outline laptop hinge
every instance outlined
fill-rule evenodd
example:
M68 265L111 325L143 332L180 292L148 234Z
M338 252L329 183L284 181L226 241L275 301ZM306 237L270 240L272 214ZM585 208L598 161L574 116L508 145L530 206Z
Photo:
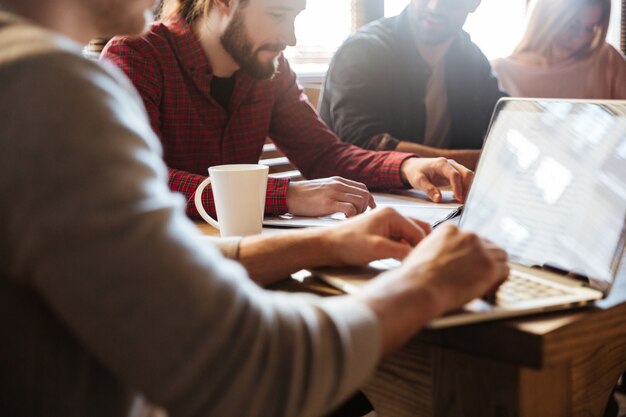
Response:
M590 285L590 278L586 275L573 272L555 266L548 263L546 263L542 265L533 265L531 268L544 270L545 271L576 280L586 285Z

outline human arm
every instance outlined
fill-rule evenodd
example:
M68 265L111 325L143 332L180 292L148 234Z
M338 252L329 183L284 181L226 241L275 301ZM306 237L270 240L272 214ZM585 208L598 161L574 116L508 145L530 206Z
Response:
M393 58L376 60L376 65L367 64L372 60L372 55L392 53L378 48L377 42L357 36L345 43L334 57L328 72L322 102L321 114L342 140L355 143L364 148L376 150L391 150L414 154L422 158L439 158L434 160L410 158L404 161L401 167L402 179L415 188L424 190L433 201L440 201L440 195L433 185L451 185L457 201L464 201L471 182L471 172L465 167L475 168L480 154L479 150L461 150L439 149L412 142L402 141L392 137L388 132L394 130L393 121L385 115L394 103L386 99L393 96L393 92L385 91L392 87L386 82L389 73L394 73ZM442 158L453 160L444 162Z
M221 258L217 252L198 245L196 228L182 215L182 200L171 194L165 184L167 172L160 159L158 140L147 125L141 105L129 85L76 56L64 56L60 59L30 60L11 74L3 73L8 81L0 101L0 112L11 115L0 127L0 138L20 138L4 143L0 166L12 174L0 178L0 195L12 204L3 205L1 244L5 249L2 267L16 283L37 298L42 309L71 344L87 352L81 364L81 381L89 382L94 370L105 374L115 388L140 395L165 408L169 414L183 417L236 415L313 416L326 412L368 378L375 366L380 346L389 347L391 342L381 342L377 318L365 303L370 303L381 320L403 310L391 303L381 305L379 291L363 298L341 297L330 300L265 292L250 282L240 267ZM411 322L406 331L415 329L425 318L401 315ZM72 108L81 118L68 119L65 112ZM33 100L16 99L27 92ZM37 75L36 89L31 80Z
M422 144L404 141L399 141L395 149L396 151L401 152L412 153L425 158L432 158L441 157L453 160L471 170L475 170L479 160L481 151L468 149L467 150L447 149L441 149L428 146Z
M203 235L199 237L201 243L210 247L215 246L225 258L236 260L239 256L239 251L242 238L239 236L227 237L209 236Z
M247 270L250 276L262 286L270 284L300 269L323 266L364 265L374 260L391 257L402 259L430 232L429 224L416 220L410 220L390 208L383 208L347 221L335 227L323 228L313 228L267 236L258 236L246 237L241 241L238 260Z
M161 161L159 140L153 135L131 86L76 56L60 60L29 61L30 67L20 66L8 80L0 102L1 112L12 116L0 127L1 137L18 138L2 149L0 165L12 174L0 179L0 195L12 204L3 206L1 246L10 249L3 258L2 272L12 271L11 279L32 293L70 341L88 353L84 356L123 390L130 390L167 409L169 414L182 416L241 415L321 415L365 381L374 368L378 353L378 330L375 317L365 305L352 299L322 300L317 298L266 293L250 282L242 268L224 259L213 249L197 244L197 230L182 214L182 200L166 188L167 172ZM80 117L67 118L68 109ZM85 368L84 379L93 376ZM26 93L32 100L19 100Z
M357 296L375 312L379 320L382 337L381 353L386 354L405 344L409 337L421 329L432 319L461 306L472 299L490 293L508 277L507 255L503 250L471 233L465 232L452 225L443 225L428 236L407 256L400 267L385 273L370 282Z
M336 266L365 264L376 259L391 257L405 259L401 266L372 280L356 297L371 308L378 317L382 336L381 351L384 355L398 348L434 318L492 290L508 277L507 255L503 250L471 233L464 232L452 225L444 225L429 236L430 229L427 224L405 218L392 209L385 208L349 221L338 227L323 229L312 229L269 237L258 236L243 239L239 259L253 276L263 279L279 271L282 276L301 268L320 266ZM277 259L282 260L278 266Z
M342 46L334 56L328 70L320 108L320 115L332 130L344 141L355 144L365 149L376 150L394 150L400 152L416 154L421 157L442 157L455 160L471 169L475 169L480 152L476 150L443 149L431 147L418 143L418 137L413 138L415 142L397 139L390 134L404 124L399 120L392 120L391 116L386 116L395 103L387 99L394 96L392 85L387 83L388 76L395 71L392 58L376 60L376 65L371 64L371 54L390 54L390 52L381 51L365 39L361 39L357 37Z
M458 202L464 202L469 192L474 176L472 171L452 160L443 158L417 158L413 157L404 161L401 168L403 180L409 183L413 188L424 190L430 199L435 202L441 202L442 196L439 186L451 186L454 197Z
M420 110L424 105L419 99L414 84L430 75L419 71L427 72L426 66L413 66L410 70L398 67L399 62L404 62L395 49L385 44L381 35L367 37L363 34L356 34L343 45L334 56L327 73L320 109L320 116L342 140L370 150L394 150L400 152L411 153L425 158L442 157L455 160L471 169L476 167L479 151L472 149L442 149L424 145L419 142L423 135L425 121L420 119ZM405 109L390 110L400 105L405 105L414 110L407 113ZM398 79L405 81L399 84Z
M342 140L365 149L376 150L393 150L398 140L394 139L393 146L380 147L380 135L393 133L403 122L392 120L388 112L397 104L391 99L394 95L394 83L389 80L390 74L397 74L397 63L391 50L376 40L357 33L343 44L334 55L327 72L320 102L320 116L331 129Z
M369 208L375 208L376 204L372 195L364 184L339 177L317 179L291 182L287 190L286 201L289 213L297 215L318 217L340 212L344 213L348 218L364 212Z
M472 172L452 161L442 165L439 158L417 158L412 154L396 152L383 152L369 151L341 141L326 127L306 100L295 81L295 75L289 68L287 62L283 60L281 64L281 78L277 80L277 97L272 121L274 142L305 175L310 178L334 174L361 181L371 189L404 188L408 186L425 190L431 199L439 201L432 186L444 185L449 180L457 199L464 201L471 179ZM456 181L456 174L460 173L461 181ZM452 171L458 171L454 176Z
M404 187L400 174L400 164L411 155L394 152L372 152L341 141L323 122L306 98L301 87L296 82L296 77L285 59L281 58L279 62L279 71L273 82L275 101L270 127L270 135L277 146L302 173L307 178L321 178L331 176L338 176L364 183L370 190L379 190Z
M419 143L424 134L426 120L423 96L424 83L429 74L425 64L406 65L415 62L398 54L395 44L386 31L379 27L366 36L365 32L354 35L338 50L330 64L320 107L321 116L341 139L371 150L392 150L412 153L422 157L442 157L453 160L471 169L476 169L484 136L497 100L505 95L499 88L488 62L477 46L465 35L458 37L446 59L446 82L448 86L449 112L451 120L450 149L442 149L426 146ZM398 100L404 108L398 109Z
M267 183L265 210L265 214L283 214L288 212L295 215L317 217L342 212L350 217L363 212L369 207L374 208L375 204L373 197L363 184L338 177L299 181L269 177ZM193 201L195 193L200 184L207 177L169 168L168 184L171 190L183 194L187 200L186 211L188 216L195 219L201 219ZM212 216L216 216L215 204L211 187L206 187L202 195L203 205Z
M206 176L195 174L180 170L168 168L168 184L171 190L182 194L186 200L186 212L189 217L195 219L201 219L194 202L195 192ZM290 179L273 178L269 177L267 183L265 203L265 213L270 214L283 214L289 211L287 204L287 195L290 183ZM206 187L202 194L202 202L204 207L211 216L216 216L215 204L211 187Z

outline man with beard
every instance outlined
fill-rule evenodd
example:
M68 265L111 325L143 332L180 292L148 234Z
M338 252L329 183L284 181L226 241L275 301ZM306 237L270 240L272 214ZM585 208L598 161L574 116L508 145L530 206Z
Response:
M268 135L306 178L315 180L294 182L284 179L268 179L266 212L318 216L338 212L353 216L375 205L367 189L415 188L424 190L433 201L441 201L440 185L451 185L457 200L464 201L473 176L471 171L452 160L416 158L413 154L393 152L371 152L341 142L320 119L297 84L295 75L280 52L287 46L295 44L294 19L305 8L305 0L165 0L164 20L153 25L148 34L140 38L114 38L103 51L103 57L115 63L129 76L141 94L153 125L165 148L164 157L169 169L170 189L183 193L188 201L187 211L190 216L197 216L192 197L197 187L205 178L208 166L233 163L257 163ZM202 198L214 214L210 190Z
M479 6L481 0L413 0L399 16L379 20L364 27L345 41L333 58L328 71L320 107L320 115L334 132L344 140L367 149L411 152L426 157L444 156L473 169L477 163L484 136L496 101L504 95L498 88L497 80L492 76L488 60L462 29L467 16Z

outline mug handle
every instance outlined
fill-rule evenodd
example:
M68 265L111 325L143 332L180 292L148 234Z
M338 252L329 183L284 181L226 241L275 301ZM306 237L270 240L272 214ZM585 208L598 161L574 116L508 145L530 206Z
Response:
M208 223L215 228L219 230L219 226L218 222L211 217L205 210L202 203L202 194L204 190L211 182L211 178L207 177L198 187L195 193L194 200L196 208L202 218Z

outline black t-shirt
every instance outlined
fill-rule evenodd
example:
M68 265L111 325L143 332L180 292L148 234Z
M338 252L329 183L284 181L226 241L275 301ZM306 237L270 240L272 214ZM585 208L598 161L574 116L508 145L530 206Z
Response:
M223 78L214 76L211 81L211 96L226 110L228 110L229 106L230 99L233 93L235 85L235 75L228 78Z

